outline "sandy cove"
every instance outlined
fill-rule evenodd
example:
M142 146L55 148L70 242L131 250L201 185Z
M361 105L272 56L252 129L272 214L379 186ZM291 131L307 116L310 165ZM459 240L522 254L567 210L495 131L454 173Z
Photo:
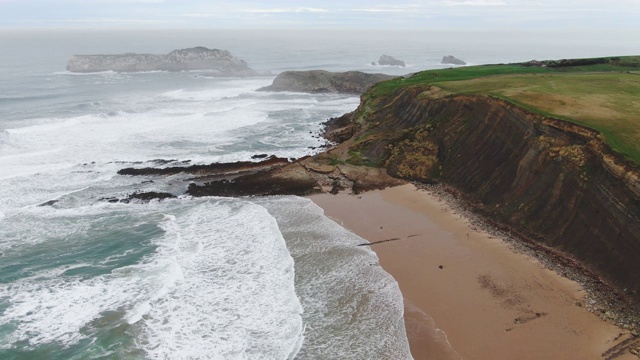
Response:
M405 320L414 358L435 360L463 358L468 360L533 359L611 359L630 360L639 358L628 352L632 347L640 346L640 339L585 310L585 290L577 283L567 279L546 268L537 260L516 251L506 242L472 226L469 220L451 208L450 204L431 192L418 189L411 184L368 192L357 196L345 194L332 195L326 194L309 196L313 201L324 209L326 215L370 242L382 265L397 281L405 299Z

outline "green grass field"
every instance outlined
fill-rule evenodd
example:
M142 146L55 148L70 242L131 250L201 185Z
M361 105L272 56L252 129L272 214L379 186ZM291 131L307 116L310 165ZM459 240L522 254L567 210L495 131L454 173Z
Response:
M602 133L607 144L614 150L640 164L640 57L626 57L622 58L603 58L601 63L572 66L553 67L525 66L516 64L463 67L452 69L423 71L408 78L395 79L377 84L367 95L379 96L390 93L402 87L413 86L433 85L444 90L443 93L466 94L480 94L496 96L533 112L574 122L595 129Z

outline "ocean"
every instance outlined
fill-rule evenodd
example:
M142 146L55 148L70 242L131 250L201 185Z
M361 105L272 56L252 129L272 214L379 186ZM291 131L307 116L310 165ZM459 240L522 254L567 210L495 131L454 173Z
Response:
M356 109L360 99L351 95L256 92L282 71L317 69L336 71L356 70L400 75L426 69L441 68L440 59L449 53L472 64L498 63L544 59L634 54L634 34L622 33L618 36L545 33L426 31L351 31L93 30L0 30L0 201L0 359L411 359L403 319L403 300L395 280L380 267L376 256L369 248L354 246L365 241L325 216L309 199L290 196L258 198L193 198L183 195L189 182L184 174L161 178L118 176L119 168L244 161L259 153L294 158L315 153L324 142L316 136L323 121ZM169 72L75 74L65 71L66 60L74 54L161 53L194 46L225 49L248 62L253 69L272 74L250 78L210 78L199 72ZM122 197L137 191L166 191L179 198L147 203L109 203L103 198ZM384 53L406 61L406 68L371 65Z

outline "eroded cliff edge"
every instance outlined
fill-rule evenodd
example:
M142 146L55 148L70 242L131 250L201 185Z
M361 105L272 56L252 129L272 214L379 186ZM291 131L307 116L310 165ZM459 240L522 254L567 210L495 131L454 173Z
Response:
M640 172L637 165L610 151L596 131L567 122L534 114L500 99L486 96L449 95L432 86L407 87L378 99L364 96L360 107L349 117L355 133L349 145L349 158L370 165L385 167L390 174L405 179L423 182L441 182L456 188L473 207L499 225L508 227L529 239L573 256L636 303L640 301Z

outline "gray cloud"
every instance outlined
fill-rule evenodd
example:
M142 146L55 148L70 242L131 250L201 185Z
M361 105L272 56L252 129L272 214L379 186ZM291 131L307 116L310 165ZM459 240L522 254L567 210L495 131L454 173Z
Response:
M0 27L75 27L90 26L92 22L107 27L109 23L133 27L187 27L210 28L309 27L313 28L326 27L402 28L499 29L507 25L522 28L549 28L554 27L591 28L640 28L640 0L634 0L522 0L415 0L383 1L347 0L306 1L280 0L265 2L241 0L237 1L177 0L0 0Z

